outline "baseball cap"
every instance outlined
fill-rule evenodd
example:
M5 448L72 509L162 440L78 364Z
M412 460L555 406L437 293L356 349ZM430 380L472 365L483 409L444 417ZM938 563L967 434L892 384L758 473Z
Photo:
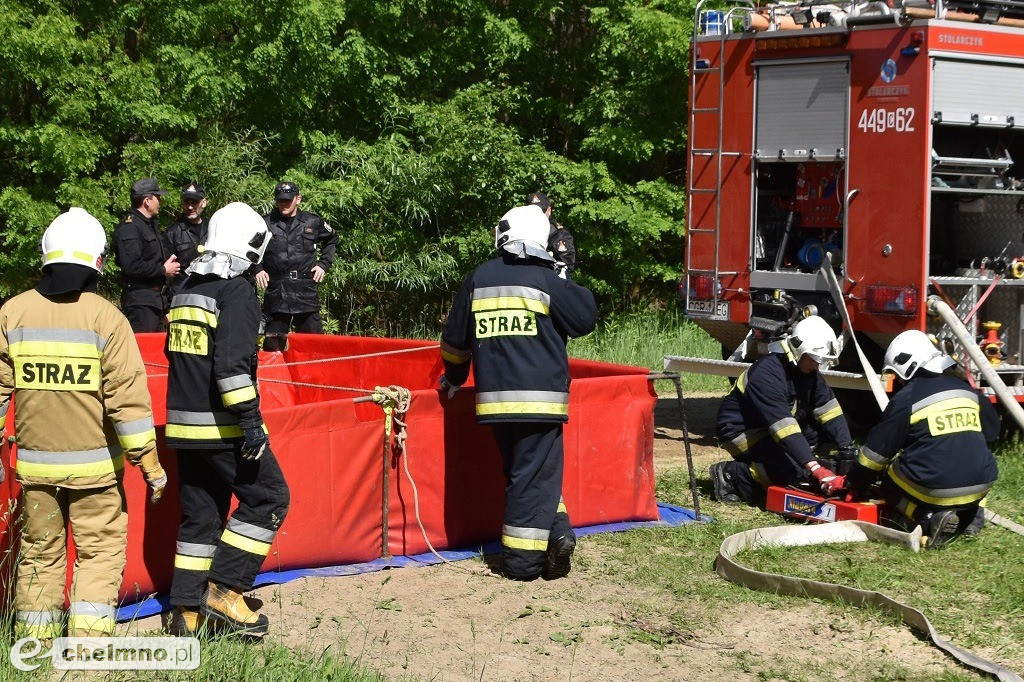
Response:
M195 181L191 181L182 186L181 193L181 199L202 199L206 197L205 189L201 184Z
M538 205L542 210L546 210L552 205L547 195L541 192L535 192L528 195L526 199L526 205Z
M275 199L290 199L299 194L300 192L298 185L295 183L287 181L280 181L275 188Z
M160 188L156 178L149 177L140 179L133 184L131 188L131 195L136 196L157 195L162 196L167 194L167 191Z

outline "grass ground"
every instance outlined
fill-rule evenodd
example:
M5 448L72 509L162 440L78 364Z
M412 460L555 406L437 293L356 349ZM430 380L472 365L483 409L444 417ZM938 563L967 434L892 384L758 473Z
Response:
M570 356L615 363L642 366L663 372L665 355L675 355L720 358L720 345L675 309L665 311L643 310L602 319L594 333L583 338L571 340L568 347ZM682 376L687 391L724 391L728 381L722 377L689 374Z
M871 610L749 591L718 578L711 566L722 539L735 532L782 523L779 517L745 506L725 506L708 501L705 487L701 510L717 519L714 523L676 528L655 528L587 538L578 556L576 574L593 584L629 586L629 594L643 596L620 604L625 635L616 630L612 644L626 651L638 644L650 650L667 652L684 647L726 647L708 640L708 633L725 632L735 639L737 613L748 614L739 627L767 638L766 646L740 648L714 658L714 676L726 679L788 680L980 680L984 678L944 661L944 667L908 662L881 633L900 631L894 618ZM977 540L959 540L943 551L916 555L879 544L755 551L739 557L748 566L879 590L922 609L941 633L962 646L975 649L1019 671L1024 671L1024 593L1021 589L1020 559L1024 554L1024 538L991 527ZM204 643L202 667L195 673L148 675L146 679L177 680L377 680L382 675L346 649L345 641L314 649L310 624L310 645L286 647L272 640L254 647L222 639ZM627 316L608 321L592 337L572 342L570 352L576 356L659 368L665 354L716 355L719 347L696 328L668 314ZM1001 480L991 497L992 510L1024 523L1024 448L1017 442L1000 445ZM657 499L690 507L686 468L677 460L668 466L657 466ZM562 629L547 638L546 647L575 646L592 635L587 630ZM705 443L698 465L698 479L706 486L708 464L721 455L713 445ZM819 651L801 641L801 632L810 643L832 634L839 651ZM687 391L724 389L724 383L687 378ZM0 653L0 680L28 678L12 669L6 655ZM707 675L666 668L666 679L705 679ZM141 678L138 672L102 677L121 681ZM81 675L64 677L50 670L49 679L84 679ZM779 645L772 646L773 632L779 632Z
M878 543L756 550L742 553L737 559L749 568L876 590L923 610L940 633L957 644L988 656L1019 672L1024 669L1024 593L1020 588L1020 563L1024 550L1024 538L991 526L977 539L962 538L941 551L915 553ZM595 541L611 550L603 567L608 576L646 583L679 606L672 622L679 632L713 631L720 617L746 605L761 609L794 609L809 602L805 599L753 592L724 581L712 573L709 565L724 537L746 530L781 524L778 516L752 508L702 502L702 511L715 517L716 522L679 533L657 528L601 537ZM819 667L801 652L780 650L750 663L761 679L807 680L844 679L883 680L935 679L954 680L986 679L968 670L947 671L934 678L900 666L888 656L885 642L876 642L873 655L849 654L841 671L825 658ZM1019 441L1002 444L998 450L1001 479L990 499L990 508L1017 521L1024 519L1024 455ZM813 601L822 605L820 620L791 623L784 620L764 623L765 628L863 631L868 639L873 628L900 623L887 613ZM691 500L685 469L678 467L657 478L657 499L688 506ZM635 636L655 640L666 637L664 627L652 632L638 631ZM744 670L744 660L737 660L737 670ZM705 466L698 478L707 479Z

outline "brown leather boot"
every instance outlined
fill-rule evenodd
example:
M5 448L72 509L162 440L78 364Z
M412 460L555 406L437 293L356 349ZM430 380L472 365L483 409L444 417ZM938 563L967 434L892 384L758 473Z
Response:
M178 637L187 637L199 635L202 631L208 631L206 619L199 611L198 608L193 608L177 606L172 611L168 620L165 628L168 634Z
M200 613L226 633L233 633L256 637L263 637L269 629L269 622L266 616L252 611L247 604L241 589L220 585L210 580L204 604L201 606Z

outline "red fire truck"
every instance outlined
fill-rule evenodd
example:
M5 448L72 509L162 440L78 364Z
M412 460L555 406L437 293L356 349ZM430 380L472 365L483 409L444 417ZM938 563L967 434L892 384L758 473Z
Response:
M1019 402L1024 400L1024 89L1024 22L1021 2L906 0L897 8L885 2L746 4L711 11L698 4L692 48L689 145L689 205L683 289L687 316L718 340L733 361L750 361L772 336L782 334L799 309L810 306L839 326L839 299L847 308L852 326L877 371L887 343L902 330L919 329L936 333L957 353L957 340L926 314L925 297L939 294L957 312ZM742 368L738 362L667 359L667 368L737 375ZM842 292L831 291L820 266L830 260ZM832 377L835 385L863 386L840 371ZM846 352L840 369L861 369L852 353Z

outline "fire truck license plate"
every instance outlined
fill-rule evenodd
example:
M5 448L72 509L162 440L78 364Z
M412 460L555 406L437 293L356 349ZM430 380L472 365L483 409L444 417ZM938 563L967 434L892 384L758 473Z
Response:
M687 303L687 313L698 316L725 319L729 319L729 302L725 301L689 300Z

